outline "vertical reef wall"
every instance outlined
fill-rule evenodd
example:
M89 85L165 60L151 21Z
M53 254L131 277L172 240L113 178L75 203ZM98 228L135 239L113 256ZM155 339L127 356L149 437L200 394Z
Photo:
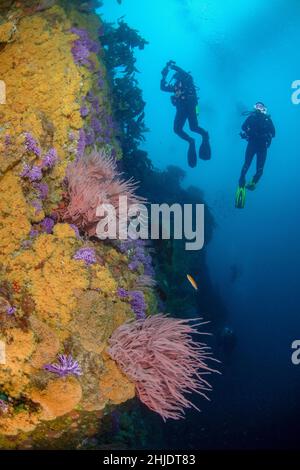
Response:
M136 397L165 420L183 418L185 408L195 407L185 394L193 392L205 397L212 387L201 375L214 372L206 363L212 359L208 346L194 340L195 327L188 320L158 315L158 294L176 314L176 305L182 296L181 275L184 269L198 268L205 258L184 256L183 247L169 242L156 244L156 269L159 286L155 282L151 256L144 241L101 241L95 237L95 228L99 219L96 210L100 202L111 203L118 210L118 196L126 195L129 203L141 201L143 196L156 203L153 187L170 187L172 192L163 194L163 202L173 203L173 195L180 195L180 202L197 200L203 196L198 190L180 190L181 172L171 167L163 172L156 171L145 153L137 148L144 132L142 91L135 87L133 47L142 47L147 43L122 20L115 32L107 25L106 37L100 17L95 14L96 1L39 0L35 1L2 1L0 7L0 79L6 85L6 102L0 106L0 449L51 448L55 449L82 448L86 438L99 433L108 413L115 420L118 413L111 414L113 407ZM128 62L124 79L113 80L114 73L104 65L111 56L118 65ZM193 298L190 311L184 312L188 299L192 299L191 292L184 291L185 298L177 313L185 317L197 316L198 301ZM134 183L121 179L117 164L121 160L125 174L137 176L143 186L138 197ZM112 106L129 119L114 123ZM136 102L132 109L130 99L123 108L123 94L128 92ZM105 62L105 45L109 45ZM172 291L172 282L179 287ZM116 101L119 91L121 99Z
M98 40L101 25L99 17L88 9L88 2L1 2L0 19L0 79L6 83L6 104L0 105L0 193L0 345L5 355L5 363L0 365L0 448L72 448L85 436L96 433L105 405L123 403L136 395L134 386L105 352L108 339L116 328L134 315L131 305L117 295L117 286L129 290L135 283L137 274L128 268L128 257L112 247L80 235L76 227L61 221L57 215L64 202L64 179L67 165L91 146L109 150L118 158L120 154L114 135L105 69L101 62L101 46ZM45 369L45 364L57 364L59 354L72 356L73 366L80 365L81 374L74 374L63 377ZM92 261L79 254L82 249L91 256Z

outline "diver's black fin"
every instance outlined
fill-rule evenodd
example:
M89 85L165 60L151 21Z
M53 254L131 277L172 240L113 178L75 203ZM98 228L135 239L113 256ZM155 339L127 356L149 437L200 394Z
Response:
M254 191L256 188L256 184L254 180L252 178L252 181L246 185L246 189L251 190L249 191Z
M199 158L203 160L210 160L211 158L211 149L209 139L209 135L207 131L203 136L202 139L202 144L200 145L199 154Z
M188 153L188 163L191 168L193 168L196 166L197 162L197 157L196 150L195 141L194 141L190 143Z
M236 193L235 203L235 207L239 209L243 209L245 207L246 191L245 186L239 187L241 186L239 186Z

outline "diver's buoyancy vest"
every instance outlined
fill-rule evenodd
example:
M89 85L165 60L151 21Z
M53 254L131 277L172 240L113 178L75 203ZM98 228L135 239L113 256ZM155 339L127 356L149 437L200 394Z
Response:
M261 113L258 114L255 112L250 115L249 120L249 124L246 132L250 140L267 141L270 137L270 117Z
M171 98L173 105L177 106L181 104L190 103L197 105L198 101L196 90L192 78L188 73L187 76L179 79L175 82L174 88L175 94Z

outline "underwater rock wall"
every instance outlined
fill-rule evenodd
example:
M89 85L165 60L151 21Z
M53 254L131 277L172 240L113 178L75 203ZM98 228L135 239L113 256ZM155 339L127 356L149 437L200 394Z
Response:
M128 176L134 174L134 167L123 148L123 155L116 136L120 139L120 128L114 121L112 113L113 90L103 61L105 42L104 29L100 19L94 12L97 1L41 0L37 1L8 1L0 4L0 78L6 85L6 103L0 105L0 437L0 448L41 448L62 449L85 448L86 437L102 434L106 416L112 413L114 406L125 402L137 395L145 405L164 419L183 418L185 409L195 406L185 395L194 392L206 398L212 387L202 379L202 373L217 372L206 364L213 360L209 347L193 340L194 328L188 321L157 314L159 288L156 284L149 248L144 240L101 241L94 236L99 219L96 209L101 202L110 202L118 212L120 195L125 195L129 203L143 201L136 193L136 184L131 180L123 180L118 171L117 161L123 158ZM155 187L155 177L163 178L171 172L158 173L152 170L149 158L137 162L140 168L145 167L144 178ZM138 154L137 143L144 131L142 125L136 138L132 139L133 148ZM120 26L131 35L131 31L123 22ZM162 276L170 277L167 271L162 269Z
M129 301L120 298L116 288L134 289L137 274L128 266L128 257L111 246L82 236L75 226L62 222L56 217L63 203L66 166L90 146L107 149L119 158L120 151L115 141L105 69L99 59L101 53L98 32L101 25L99 17L91 12L71 8L72 2L10 2L2 2L0 13L0 79L6 82L7 100L0 108L0 345L5 350L5 363L0 364L0 448L74 448L84 437L97 431L105 405L121 403L135 396L135 387L105 352L108 339L116 328L134 315Z

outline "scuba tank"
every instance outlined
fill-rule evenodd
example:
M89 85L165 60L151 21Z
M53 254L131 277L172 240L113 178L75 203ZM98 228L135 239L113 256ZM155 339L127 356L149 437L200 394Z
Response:
M176 106L182 100L188 100L192 98L195 102L195 106L197 104L198 100L196 89L191 73L185 71L181 68L175 65L175 62L172 67L172 69L175 70L175 73L169 82L169 85L174 87L175 91L175 95L171 99L172 104ZM174 80L175 82L173 86Z

